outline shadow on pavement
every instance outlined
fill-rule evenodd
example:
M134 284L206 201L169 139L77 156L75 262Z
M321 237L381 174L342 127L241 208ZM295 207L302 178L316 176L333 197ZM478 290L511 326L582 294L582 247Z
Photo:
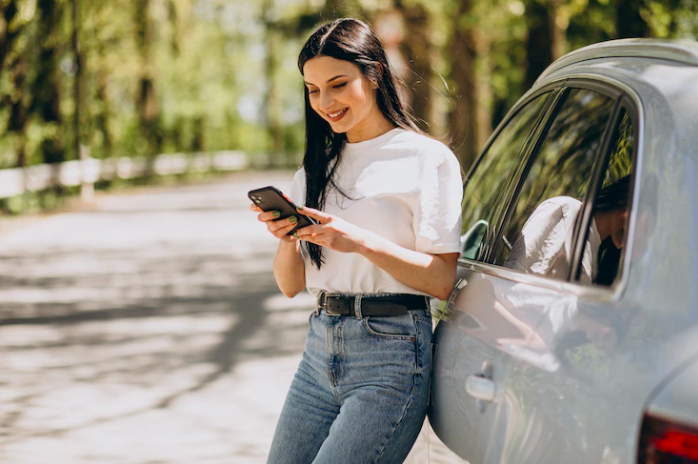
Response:
M250 463L263 462L283 397L303 346L312 299L307 293L289 301L281 295L270 272L276 243L247 209L246 190L271 183L286 189L289 173L256 175L249 174L214 184L145 190L129 194L107 196L91 207L36 220L1 237L0 245L0 461L16 464L61 463Z
M264 304L265 300L279 294L269 270L272 253L257 253L240 260L222 255L177 256L171 259L141 259L138 250L92 253L90 260L107 264L113 258L138 264L138 269L125 275L117 273L89 274L83 276L21 277L0 275L0 286L5 289L39 289L50 294L52 288L60 300L64 289L85 289L103 297L98 299L78 299L72 302L22 301L0 303L0 344L5 353L2 371L6 374L3 389L16 392L12 400L17 407L0 415L0 434L4 443L30 435L64 433L74 427L39 427L39 431L22 428L24 413L56 383L99 383L104 380L139 384L152 388L178 370L186 371L194 367L205 367L186 384L174 389L166 389L144 408L128 411L129 415L138 414L148 408L165 408L182 396L202 389L231 371L241 357L269 357L296 354L301 348L307 326L305 322L289 326L287 319L280 319L277 327L271 326L266 329L285 336L265 337L262 344L252 344L269 313ZM3 262L13 269L32 268L37 260L56 262L58 254L31 257L5 256ZM207 275L207 270L217 273L229 273L233 285L217 284L202 285L202 274ZM257 272L236 272L235 268L247 268L250 263L269 263ZM180 282L168 282L168 276L176 275ZM94 421L80 422L76 427L90 426ZM87 258L68 253L71 259L82 260ZM120 416L107 416L95 420L112 420ZM210 276L214 283L221 274ZM31 326L39 326L40 330L32 332ZM187 276L195 276L188 284Z

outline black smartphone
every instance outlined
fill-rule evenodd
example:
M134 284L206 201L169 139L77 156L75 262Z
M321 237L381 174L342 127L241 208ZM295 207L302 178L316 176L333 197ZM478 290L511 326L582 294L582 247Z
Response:
M298 219L297 226L286 235L291 235L295 230L317 223L313 219L305 215L299 213L295 204L284 194L279 190L272 186L268 186L262 188L249 191L248 196L253 203L265 212L270 211L280 211L280 217L274 220L281 220L295 215Z

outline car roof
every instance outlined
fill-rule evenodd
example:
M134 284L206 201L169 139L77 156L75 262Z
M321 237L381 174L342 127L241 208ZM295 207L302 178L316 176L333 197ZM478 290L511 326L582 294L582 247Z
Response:
M541 75L529 92L534 94L542 86L562 80L582 78L605 82L623 90L635 101L647 127L664 131L663 137L673 134L688 143L692 151L698 144L698 133L695 129L698 117L698 70L698 42L689 40L647 39L620 39L588 46L565 55L549 66Z
M549 66L539 77L535 82L538 84L564 68L590 60L628 58L643 58L653 60L664 60L679 65L698 66L698 42L690 40L676 40L642 38L638 39L625 39L613 40L590 45L564 55Z

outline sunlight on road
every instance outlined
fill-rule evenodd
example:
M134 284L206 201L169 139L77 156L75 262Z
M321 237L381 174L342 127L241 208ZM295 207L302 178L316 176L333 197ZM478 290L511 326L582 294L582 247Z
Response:
M95 206L28 222L0 235L0 383L0 462L16 464L76 464L91 463L140 464L264 464L278 416L301 355L315 298L306 291L289 300L277 288L270 268L277 243L248 209L247 190L269 184L287 190L291 173L241 173L231 178L202 185L149 189L98 198ZM424 431L407 464L426 463Z
M40 219L4 234L0 243L0 339L2 384L0 391L0 461L16 464L67 463L264 463L278 414L300 357L313 299L307 292L289 300L279 293L270 270L276 242L248 209L247 190L271 183L285 189L290 179L290 173L243 174L205 185L145 189L132 193L100 197L94 207Z

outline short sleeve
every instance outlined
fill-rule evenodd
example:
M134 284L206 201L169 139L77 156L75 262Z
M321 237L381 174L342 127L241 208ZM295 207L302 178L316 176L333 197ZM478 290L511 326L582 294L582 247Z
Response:
M564 215L561 206L552 202L543 202L531 215L526 222L519 237L514 244L504 266L526 272L541 275L546 275L552 266L553 262L564 245L567 229L564 219Z
M291 189L289 193L289 196L293 202L297 205L305 205L305 191L306 187L305 176L305 172L304 168L300 168L295 174L292 181Z
M581 206L581 201L568 197L556 197L540 204L529 217L511 250L504 266L510 268L525 272L544 276L549 274L559 256L563 255L567 261L571 252L571 244L575 218Z
M463 194L463 186L459 162L449 149L441 145L442 151L437 154L427 154L420 180L420 191L417 205L414 212L413 223L415 234L415 251L432 254L454 253L460 253L461 205Z

